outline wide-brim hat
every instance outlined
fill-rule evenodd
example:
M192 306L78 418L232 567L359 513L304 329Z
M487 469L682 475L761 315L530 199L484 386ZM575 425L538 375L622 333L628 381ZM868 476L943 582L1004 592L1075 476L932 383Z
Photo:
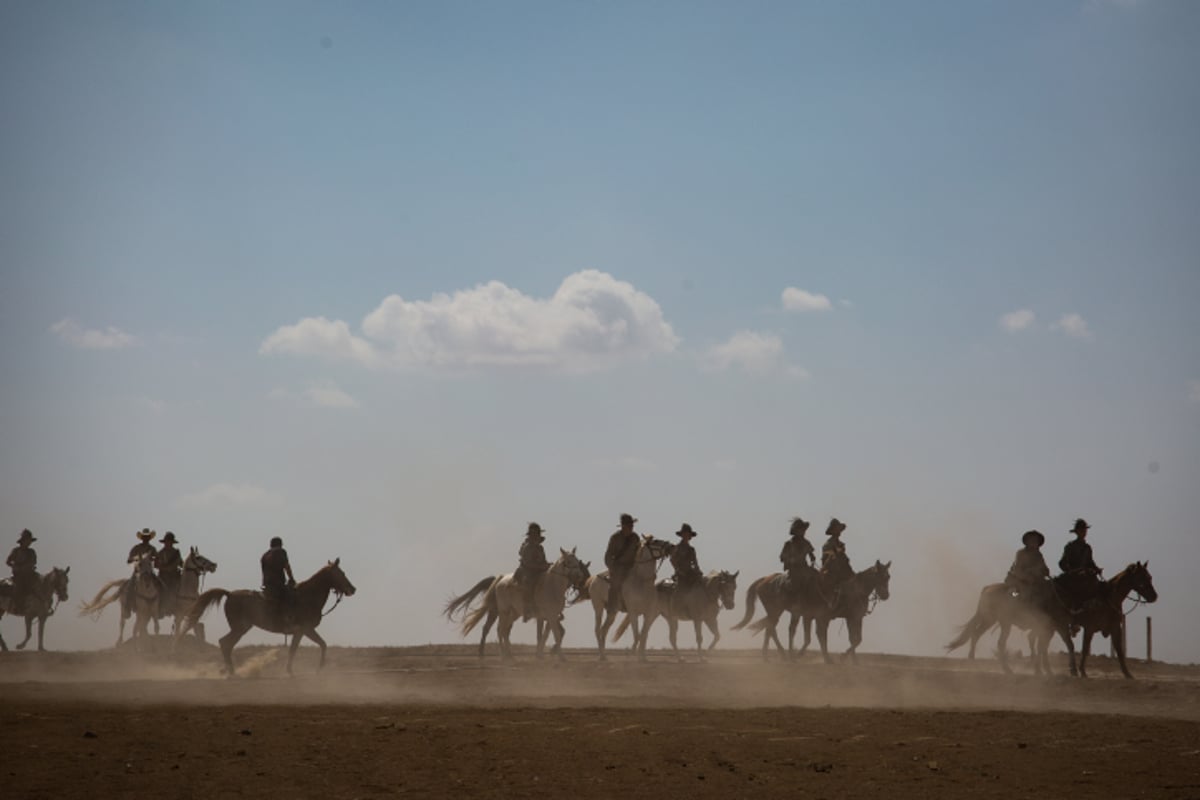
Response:
M1043 545L1045 541L1045 536L1039 531L1035 530L1031 530L1024 533L1021 538L1022 544L1029 545L1031 537L1037 540L1039 547Z
M143 530L135 533L135 536L145 542L152 541L155 537L157 533L145 527Z
M526 536L535 536L540 539L544 539L544 530L537 522L531 522L528 526Z
M161 540L164 544L167 543L177 543L178 541L173 532L169 531L164 534Z
M824 535L830 536L837 535L843 532L847 526L836 518L833 518L830 523Z
M620 516L620 524L635 524L638 520L630 514L626 513L622 513Z
M32 532L28 529L24 529L19 536L18 543L27 542L25 541L32 542L37 541L36 537L33 536Z
M689 539L698 535L689 524L685 523L681 526L680 530L675 533L675 535L685 539Z
M811 523L799 517L796 517L792 519L790 530L790 535L802 535L806 533L809 528Z
M1075 522L1073 527L1071 530L1072 533L1077 533L1088 530L1091 526L1082 518L1078 518Z

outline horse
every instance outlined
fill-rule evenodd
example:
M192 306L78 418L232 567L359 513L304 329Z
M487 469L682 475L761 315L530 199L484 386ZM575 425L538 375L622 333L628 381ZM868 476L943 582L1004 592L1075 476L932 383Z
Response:
M506 661L513 660L510 637L513 624L528 614L537 620L537 658L543 657L546 640L550 633L554 632L555 642L551 652L560 660L566 660L561 651L562 641L565 631L561 621L566 604L567 589L574 588L578 593L589 577L588 564L579 560L574 548L570 551L560 548L560 557L539 577L534 589L534 609L525 609L525 591L515 580L512 574L501 575L493 580L486 588L482 604L465 615L462 625L462 635L468 635L481 621L484 625L479 650L479 658L484 658L484 645L491 626L498 620L497 634L502 658ZM466 608L478 593L479 583L471 591L448 602L443 612L451 619L455 611Z
M204 574L214 573L219 565L200 554L197 547L192 546L184 562L181 580L169 612L173 618L172 635L179 630L182 620L199 596L199 588ZM199 641L205 642L204 623L197 622L193 627L194 632ZM156 634L158 626L157 620L155 620Z
M621 598L626 612L630 615L634 638L633 650L642 662L646 660L645 650L649 627L658 612L658 593L655 587L655 579L659 563L669 555L675 545L644 533L636 551L634 563L622 586ZM610 586L609 572L605 571L591 578L585 585L585 594L592 602L595 619L594 629L599 649L599 660L606 661L605 642L617 612L605 615ZM643 624L639 632L637 616L643 617Z
M948 653L969 642L968 659L974 659L978 639L995 626L999 624L998 657L1005 673L1013 672L1008 662L1007 642L1012 626L1034 632L1036 638L1044 640L1048 646L1051 631L1059 633L1068 648L1070 675L1078 675L1074 647L1070 634L1070 613L1052 582L1048 582L1048 596L1045 602L1037 605L1025 598L1015 596L1008 585L1001 583L987 585L981 591L975 615L961 627L959 633L945 648ZM1043 651L1041 658L1034 658L1034 666L1036 674L1050 674L1048 658Z
M850 645L843 657L849 656L851 662L857 664L856 650L862 640L862 621L870 612L873 606L872 599L886 601L889 597L890 561L885 564L877 560L874 565L856 573L836 588L833 604L820 607L813 616L816 623L817 635L825 663L833 663L827 648L828 624L833 619L842 617L846 622Z
M747 627L754 615L756 602L761 600L765 613L764 617L750 626L750 631L764 631L762 654L764 660L769 659L769 645L774 640L781 657L794 659L806 652L810 639L810 627L808 623L827 602L819 587L819 575L815 569L807 566L803 575L790 576L786 573L773 573L757 580L748 587L745 600L746 610L743 619L731 628L737 630ZM789 639L786 654L777 634L777 624L784 611L790 612ZM805 618L805 644L798 653L794 649L794 638L798 622L801 618Z
M1097 596L1084 603L1080 609L1071 614L1072 624L1083 628L1083 634L1079 663L1079 675L1087 678L1085 667L1093 636L1098 632L1112 641L1122 673L1128 679L1134 678L1127 667L1124 637L1121 632L1124 617L1123 606L1126 599L1131 593L1137 594L1142 601L1149 603L1156 602L1158 595L1148 568L1148 562L1135 562L1103 583ZM1043 662L1048 662L1048 647L1054 631L1042 631L1037 637L1035 658L1040 657ZM1070 576L1058 575L1054 581L1061 586ZM1031 642L1036 635L1031 631Z
M68 574L71 567L63 568L54 567L49 573L39 577L30 595L26 597L23 610L14 608L12 603L11 584L6 583L2 586L11 590L7 592L0 592L0 618L5 613L15 616L24 616L26 638L15 646L19 651L24 649L32 635L32 623L35 618L38 622L37 646L38 652L44 652L44 626L47 618L53 614L58 603L68 599ZM0 651L7 651L8 647L0 634Z
M120 646L124 639L125 623L132 611L136 616L132 637L137 648L141 648L141 639L148 636L147 626L152 620L157 625L162 599L161 585L154 573L154 554L148 553L139 558L135 564L133 577L113 580L104 585L90 602L83 604L80 610L80 616L89 615L95 619L99 617L105 607L115 602L120 602L119 635L115 646ZM132 607L128 604L131 595L133 599Z
M293 674L292 667L294 656L303 637L307 637L320 647L319 671L325 666L327 642L315 631L324 616L323 610L331 591L337 594L337 603L344 596L353 596L356 590L341 568L339 559L329 562L310 577L296 586L286 612L282 613L277 601L269 599L260 591L211 589L202 593L185 615L182 627L174 634L176 643L193 628L210 607L225 599L225 615L231 630L219 640L226 674L232 677L235 673L232 651L237 642L254 627L273 633L291 634L291 638L286 669L289 676Z
M677 645L677 630L680 621L692 621L695 629L697 652L702 661L706 657L702 641L702 625L707 625L713 637L707 649L711 651L720 639L717 617L722 604L729 611L735 607L736 581L740 572L710 571L695 583L685 587L661 582L657 585L659 615L666 618L669 628L669 639L677 660L683 660ZM631 625L632 616L627 613L611 639L616 642Z

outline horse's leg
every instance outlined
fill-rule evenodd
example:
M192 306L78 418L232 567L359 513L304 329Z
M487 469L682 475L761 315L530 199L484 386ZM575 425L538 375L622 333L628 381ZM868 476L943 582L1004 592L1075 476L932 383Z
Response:
M320 655L317 670L319 672L324 668L326 657L326 652L327 646L325 640L318 634L315 629L308 630L303 634L319 646L320 650ZM298 635L296 638L299 639Z
M862 617L855 617L847 620L847 627L849 638L850 646L846 653L852 663L857 665L857 660L856 649L861 644L862 638L862 625L863 621Z
M17 650L23 650L28 642L32 635L32 622L33 618L31 614L24 617L25 633L25 638L15 646Z
M678 621L668 616L669 640L674 654L677 661L681 661L683 660L677 646L677 635Z
M803 625L804 639L803 643L796 657L802 656L805 654L811 643L812 624L813 618L808 615L803 615Z
M493 610L489 610L484 623L480 640L478 656L481 661L485 655L485 647L487 636L492 627L495 623L497 619L497 613Z
M801 620L801 616L794 611L789 611L788 641L788 654L789 660L797 660L798 656L795 650L795 634Z
M703 621L698 617L692 621L693 623L695 631L697 651L700 660L703 661L705 657L705 652L702 643L702 629Z
M497 629L497 633L500 644L502 660L510 663L513 659L511 651L510 635L514 620L509 617L507 613L502 611Z
M48 616L48 614L44 613L38 616L38 652L45 652L44 641L44 626Z
M1000 633L998 641L998 655L1004 672L1011 674L1012 670L1008 662L1007 643L1011 628L1010 623L1004 622L1000 622Z
M303 637L303 633L293 633L291 637L288 653L288 658L286 666L286 671L289 677L293 677L293 661L298 648L299 644Z
M8 652L8 647L2 635L2 632L0 632L0 652ZM0 619L2 619L4 612L1 608L0 611Z
M598 660L602 661L606 661L605 646L605 634L603 628L604 606L597 606L593 600L594 615L595 619L594 628L594 632L597 640L598 650Z
M816 620L817 637L821 649L823 660L828 664L832 664L833 660L829 655L827 646L827 642L829 619L822 616Z
M778 624L783 612L775 612L770 615L769 619L768 628L770 639L774 641L782 661L787 660L787 655L783 645L778 635L777 628Z
M555 638L555 643L552 649L552 652L560 662L565 662L566 658L562 651L562 644L565 633L565 628L561 620L557 619L547 623L547 627L552 627Z
M644 662L648 661L646 650L648 635L653 619L649 614L644 615L642 629L640 637L635 642L638 660Z
M712 651L715 647L720 638L719 627L717 621L716 614L705 621L713 637L707 649L708 651Z
M1095 630L1085 625L1081 642L1081 650L1079 664L1079 672L1081 677L1087 678L1086 667L1086 661L1090 651L1091 645Z
M220 638L219 643L225 665L227 675L232 678L235 673L235 669L232 654L233 649L237 642L253 627L244 623L240 623L236 628L231 623L231 630L224 636Z
M1114 648L1117 654L1119 664L1124 677L1128 679L1133 679L1133 676L1127 667L1124 637L1122 635L1122 625L1120 619L1118 619L1112 629L1111 635Z

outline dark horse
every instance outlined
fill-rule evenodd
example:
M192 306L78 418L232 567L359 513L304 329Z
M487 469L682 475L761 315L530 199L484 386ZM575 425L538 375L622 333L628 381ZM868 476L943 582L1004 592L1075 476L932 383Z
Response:
M301 639L306 636L320 647L321 652L318 670L325 665L326 643L315 631L323 616L323 610L331 591L339 595L351 596L357 592L340 567L340 559L336 559L320 569L311 577L296 586L288 613L289 618L286 625L276 603L267 599L260 591L212 589L201 594L188 612L176 635L176 642L196 624L209 607L226 598L225 615L231 631L219 640L227 674L234 675L232 652L237 642L254 627L275 633L291 634L292 638L287 661L287 672L291 676L293 660Z
M852 663L857 663L856 650L862 640L862 620L872 611L874 598L885 602L889 597L890 561L885 564L877 560L874 565L856 573L837 588L833 605L819 608L814 616L822 655L826 663L833 663L827 648L828 623L833 619L840 618L846 621L850 645L846 653Z
M1124 602L1131 593L1137 594L1144 602L1153 603L1158 597L1147 562L1135 562L1100 585L1100 589L1096 596L1080 604L1081 608L1072 614L1071 622L1083 629L1079 666L1079 672L1082 677L1087 677L1085 667L1093 636L1098 633L1110 639L1116 652L1121 670L1126 678L1133 679L1126 663L1125 641L1122 635L1123 609ZM1037 631L1036 656L1046 662L1048 648L1053 635L1053 630ZM1061 575L1054 579L1060 587L1069 581L1069 576ZM1036 635L1031 631L1031 639Z
M48 617L54 613L57 602L68 600L68 575L70 567L64 568L55 567L47 574L39 577L31 594L25 598L24 608L15 610L12 606L11 585L7 582L0 584L0 618L6 613L11 615L24 617L26 635L24 640L15 646L19 650L24 649L32 635L32 623L35 618L38 622L38 651L44 651L44 626ZM0 634L0 651L7 651L8 647Z
M774 573L756 580L747 589L745 603L746 609L743 619L731 628L736 631L745 628L754 616L757 601L761 601L766 616L749 627L753 631L763 631L762 654L765 661L769 656L769 645L774 640L781 657L794 658L802 654L808 645L807 626L805 644L798 654L794 649L794 637L798 621L802 618L811 619L821 607L826 607L827 603L818 585L819 573L811 567L803 567L805 571L794 576L783 573ZM786 653L777 633L777 626L783 612L790 612L789 639Z
M1036 637L1044 636L1048 645L1050 632L1058 632L1068 647L1070 675L1078 675L1073 644L1070 635L1070 612L1051 582L1047 582L1049 589L1045 602L1035 604L1028 599L1013 595L1010 587L1003 583L991 584L981 590L976 613L960 630L959 634L945 647L948 652L969 643L968 658L973 659L979 638L995 626L999 624L998 656L1005 673L1013 672L1008 662L1007 642L1012 626L1033 632ZM1037 674L1049 673L1048 659L1043 652L1042 658L1034 658L1034 667Z

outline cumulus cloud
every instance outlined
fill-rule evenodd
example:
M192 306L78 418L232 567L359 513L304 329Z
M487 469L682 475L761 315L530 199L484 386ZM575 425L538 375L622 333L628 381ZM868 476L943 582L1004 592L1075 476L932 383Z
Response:
M343 321L317 317L279 328L264 341L259 351L264 354L295 354L355 361L369 367L412 366L457 368L481 366L496 367L517 366L575 370L591 370L674 351L679 341L655 300L632 285L597 270L585 270L567 276L551 297L535 299L496 280L450 294L438 293L428 300L407 300L397 294L388 297L363 319L360 337Z
M715 370L725 370L737 368L750 373L763 374L778 372L794 377L803 378L809 375L802 368L786 363L783 341L776 335L752 331L741 331L736 333L727 341L711 347L704 355L703 362L708 368Z
M332 383L311 386L304 391L305 398L314 406L323 408L354 409L359 407L358 402L350 395Z
M1084 340L1088 340L1092 338L1092 333L1085 319L1080 315L1076 313L1068 313L1061 316L1059 320L1052 325L1052 328L1065 334L1073 338Z
M282 503L282 497L259 486L248 484L216 483L194 493L186 495L179 501L181 505L189 507L276 507Z
M50 331L55 334L64 342L70 345L84 349L93 349L98 350L127 348L137 343L136 337L112 325L102 329L86 329L71 318L64 318L50 327Z
M832 304L829 298L822 294L816 294L794 287L786 287L782 293L782 303L785 310L801 312L818 311L827 311L832 309Z
M1035 321L1035 314L1032 310L1026 309L1020 309L1003 314L1000 318L1000 326L1006 331L1012 333L1018 332L1030 328Z

